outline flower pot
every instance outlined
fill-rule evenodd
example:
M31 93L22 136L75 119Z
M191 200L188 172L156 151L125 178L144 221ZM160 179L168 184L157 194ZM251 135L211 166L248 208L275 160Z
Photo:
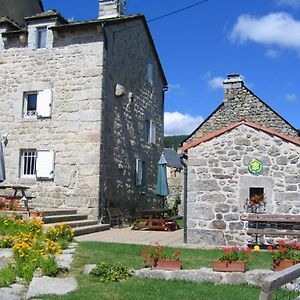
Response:
M158 270L181 270L182 268L181 262L180 260L172 259L158 259L155 263L154 259L152 262L151 260L151 269Z
M292 266L298 263L299 262L295 260L285 259L282 260L278 259L273 259L273 270L276 271L280 271Z
M241 261L229 262L217 260L213 260L212 265L213 265L213 269L214 271L223 272L245 272L246 270L246 261Z

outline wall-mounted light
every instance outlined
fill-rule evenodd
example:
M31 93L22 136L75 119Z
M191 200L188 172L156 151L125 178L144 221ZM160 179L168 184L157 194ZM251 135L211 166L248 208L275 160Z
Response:
M27 35L25 34L20 34L19 39L22 44L26 44L27 42Z
M8 136L9 134L8 133L4 133L1 138L1 140L4 144L6 147L8 143Z

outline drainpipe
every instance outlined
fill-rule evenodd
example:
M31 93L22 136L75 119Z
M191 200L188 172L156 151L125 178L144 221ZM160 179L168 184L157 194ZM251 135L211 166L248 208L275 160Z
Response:
M104 102L102 106L103 107L102 112L101 122L102 136L102 143L100 147L100 154L102 151L102 155L100 157L100 169L101 167L100 176L100 187L101 191L100 192L99 223L103 225L104 222L106 207L105 191L106 187L106 166L105 162L106 158L106 146L105 123L105 108L107 97L107 73L106 75L107 69L107 61L105 58L105 64L103 64L103 72L105 80L104 86L105 90L104 92L102 86L102 101ZM107 35L105 30L105 26L106 24L104 21L101 25L102 32L104 36L104 51L108 50L107 49ZM103 53L104 56L107 53Z
M183 192L184 210L184 243L187 243L187 183L188 171L188 167L184 160L185 160L189 157L185 154L187 153L181 153L180 156L180 161L184 168L184 175Z

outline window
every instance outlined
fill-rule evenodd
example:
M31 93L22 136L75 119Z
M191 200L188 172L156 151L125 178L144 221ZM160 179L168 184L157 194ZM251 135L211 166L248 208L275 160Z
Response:
M21 166L20 175L21 177L28 176L35 176L36 174L36 161L37 155L36 150L32 149L27 149L29 150L22 150L21 153Z
M156 126L154 121L152 120L147 120L146 118L144 125L144 134L145 142L148 144L155 144L156 142Z
M145 162L140 159L136 159L136 186L140 186L144 185L144 180L145 175L144 177L145 166Z
M249 190L249 198L251 198L257 195L257 196L262 197L264 196L264 188L250 187Z
M20 169L20 177L35 177L43 179L52 179L54 172L54 151L45 150L27 149L25 150L21 150L20 156L21 160Z
M36 44L36 48L39 49L46 48L47 40L47 27L40 27L42 28L37 28Z
M36 116L37 102L37 93L35 92L31 93L26 93L24 99L24 117L32 117Z
M23 114L24 118L28 118L37 117L44 118L49 117L51 116L52 96L52 92L49 88L45 90L36 92L30 92L24 93Z
M153 84L153 64L149 62L147 68L147 81L151 84Z

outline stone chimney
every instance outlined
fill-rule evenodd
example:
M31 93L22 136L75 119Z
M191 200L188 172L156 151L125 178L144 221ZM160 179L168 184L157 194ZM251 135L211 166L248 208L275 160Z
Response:
M225 92L230 89L235 89L242 88L244 85L244 83L241 77L240 78L240 74L229 74L228 76L227 74L227 79L224 80L223 84Z
M124 16L125 4L125 0L99 0L99 19L114 18L122 16Z

